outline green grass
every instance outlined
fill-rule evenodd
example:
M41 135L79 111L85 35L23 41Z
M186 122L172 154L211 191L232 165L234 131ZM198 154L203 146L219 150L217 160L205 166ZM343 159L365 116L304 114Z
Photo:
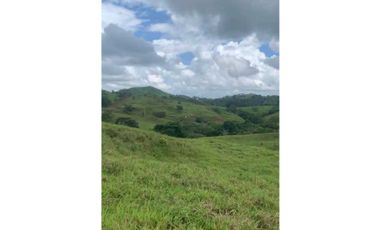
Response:
M279 177L278 134L260 134L212 137L192 139L180 139L166 136L150 131L103 123L102 143L102 228L106 230L139 229L278 229L279 202L278 181Z
M120 117L131 117L139 123L141 129L150 130L157 124L165 124L169 122L184 120L189 120L193 121L197 117L201 117L212 124L221 124L227 120L232 121L243 122L244 120L237 115L229 112L224 107L193 103L182 98L171 95L150 87L142 87L138 88L134 88L128 89L130 95L117 101L114 94L106 92L107 95L112 95L113 104L109 107L104 109L112 112L115 120ZM126 105L130 105L137 109L130 112L124 112L123 109ZM166 116L163 118L158 118L153 115L154 112L165 112ZM177 105L181 105L184 109L181 111L177 111ZM216 107L219 112L214 111Z

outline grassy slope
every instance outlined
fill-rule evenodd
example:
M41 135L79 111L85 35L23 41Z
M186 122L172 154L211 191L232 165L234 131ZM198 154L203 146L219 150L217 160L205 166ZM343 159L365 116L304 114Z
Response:
M212 137L193 139L177 139L148 131L103 123L102 145L103 151L103 178L102 199L103 205L102 221L103 230L140 229L278 229L278 162L278 134L255 134L251 135Z
M224 107L205 105L192 103L150 87L142 87L129 89L131 95L121 100L114 102L111 107L105 110L111 110L115 116L115 119L119 117L130 117L138 121L141 128L147 130L152 130L156 124L164 124L171 121L176 121L186 119L194 120L196 116L203 117L211 123L220 124L227 120L242 122L244 120L235 114L226 111ZM122 111L125 105L131 105L138 109L134 111L126 113ZM160 118L155 117L152 113L162 111L166 113L166 117ZM176 106L180 104L183 108L183 111L177 111ZM219 108L220 113L215 112L212 108ZM181 100L181 104L177 103Z

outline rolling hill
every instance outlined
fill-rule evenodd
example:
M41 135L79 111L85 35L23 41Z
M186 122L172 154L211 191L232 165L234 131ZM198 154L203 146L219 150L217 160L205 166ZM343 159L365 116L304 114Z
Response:
M279 221L278 167L279 163L278 136L279 101L277 96L238 95L215 99L197 98L169 94L153 87L140 87L110 92L102 90L102 219L102 229L107 230L146 229L278 229Z
M107 230L144 229L279 229L279 200L278 181L279 175L278 134L256 134L197 138L193 139L172 137L151 131L107 123L103 123L102 132L102 229Z
M278 132L279 114L278 110L279 104L278 96L264 96L248 94L246 95L238 95L215 99L197 98L193 98L185 96L169 94L153 87L137 87L110 92L102 90L103 121L113 123L117 123L118 119L127 117L136 121L141 129L149 130L153 130L156 125L163 125L170 124L170 128L174 125L184 130L192 129L189 134L183 134L188 137L213 136L222 135L229 132L222 128L226 121L235 124L236 128L231 134ZM245 127L244 130L240 127Z

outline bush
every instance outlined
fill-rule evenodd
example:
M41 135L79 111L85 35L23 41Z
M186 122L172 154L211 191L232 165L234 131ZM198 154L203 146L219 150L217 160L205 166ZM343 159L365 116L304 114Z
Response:
M238 111L237 114L238 115L246 121L247 121L258 124L259 123L263 122L262 121L261 117L259 115L250 113L245 111Z
M267 115L268 113L268 115L273 114L277 112L279 112L279 106L272 106L272 108L268 111Z
M202 117L196 117L195 120L195 122L199 123L203 123L206 122L206 119Z
M112 122L113 118L113 116L112 112L108 111L104 111L102 114L102 121L107 122Z
M225 121L223 124L223 129L230 134L237 134L239 132L241 128L238 123L230 121Z
M209 124L205 123L186 122L182 121L183 122L172 122L165 124L159 124L154 127L154 131L155 131L171 136L180 137L185 138L185 137L189 138L193 138L207 136L216 136L220 135L220 126L213 126Z
M126 105L125 107L124 105L123 111L129 113L127 112L131 112L137 109L131 105Z
M234 113L238 112L237 111L237 109L236 105L232 104L230 104L226 106L227 111Z
M212 110L217 113L220 114L222 113L220 112L222 112L220 108L214 107L213 106Z
M106 107L110 106L112 103L110 99L105 95L102 95L102 106L103 108Z
M160 118L164 118L166 115L166 113L164 112L155 112L152 114L156 117Z
M177 111L183 111L183 106L179 105L176 106Z
M170 136L181 137L185 137L184 132L183 134L182 129L179 123L174 122L170 122L170 123L164 125L162 124L158 124L154 127L154 131L156 131Z
M138 122L132 119L133 118L125 117L121 117L116 120L115 124L124 125L131 127L133 127L138 128L139 126Z
M119 98L124 98L128 97L132 95L130 91L127 89L124 89L117 91L117 93L116 93Z

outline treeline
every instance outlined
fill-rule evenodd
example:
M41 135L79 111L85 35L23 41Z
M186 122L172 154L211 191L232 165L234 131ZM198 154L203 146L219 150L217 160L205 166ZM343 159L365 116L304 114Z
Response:
M174 99L180 101L185 101L197 104L210 105L228 107L233 106L237 107L260 106L266 105L279 106L279 96L273 95L265 96L253 94L242 94L213 99L209 98L191 97L186 96L182 95L173 95L167 94L159 90L152 87L146 87L143 88L122 89L118 91L114 91L110 92L108 91L102 90L102 106L105 107L109 106L114 100L135 96L141 95L148 96L158 96L164 98L169 98Z
M241 107L255 106L270 105L279 105L279 96L273 96L275 95L268 96L264 96L252 94L243 94L245 95L240 95L228 96L220 98L215 99L201 98L197 99L208 104L219 106L228 107L234 105L232 106Z
M165 124L158 124L154 127L154 131L156 131L166 135L184 138L192 138L208 136L234 135L241 134L263 133L274 132L278 132L279 128L278 111L274 108L265 113L261 116L254 113L251 113L240 110L236 110L236 114L243 118L244 122L230 121L226 121L221 124L215 124L211 123L204 118L200 117L195 118L195 120L187 120L172 122Z
M192 138L210 136L234 135L241 134L261 133L276 132L279 130L276 127L259 124L255 124L251 122L246 121L241 123L233 121L225 121L223 124L219 125L205 123L189 122L185 122L180 121L176 122L170 122L166 124L159 124L154 127L154 131L171 136L185 138Z

